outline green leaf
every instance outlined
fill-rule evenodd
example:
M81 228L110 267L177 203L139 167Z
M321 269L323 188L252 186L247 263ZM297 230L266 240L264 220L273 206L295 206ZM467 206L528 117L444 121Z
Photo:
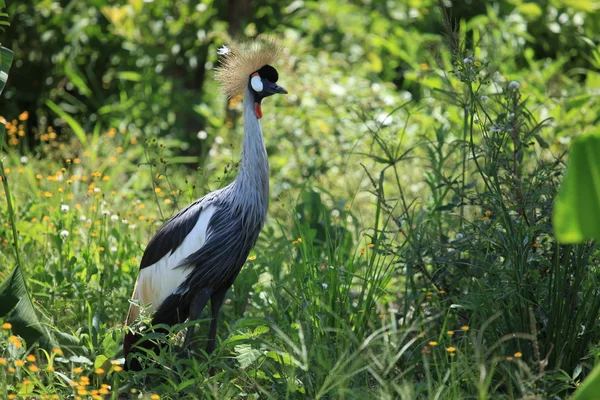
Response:
M600 393L600 366L596 366L571 398L571 400L593 400L598 398L598 393Z
M600 130L592 134L578 138L573 143L570 153L566 174L554 205L553 220L555 235L558 241L564 243L578 243L590 238L600 240L600 156Z
M46 100L46 105L68 124L83 146L87 146L87 138L84 130L82 126L72 117L56 104L52 100Z
M8 78L8 74L14 57L14 53L10 50L4 47L0 46L0 94L1 94L6 84Z
M0 285L0 317L12 324L12 331L16 334L24 338L27 344L31 344L39 339L43 336L50 338L49 332L42 326L28 292L25 281L18 265L13 270L9 276Z

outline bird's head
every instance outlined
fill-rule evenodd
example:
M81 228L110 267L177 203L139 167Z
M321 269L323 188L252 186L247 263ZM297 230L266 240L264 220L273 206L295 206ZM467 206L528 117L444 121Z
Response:
M262 99L275 94L288 94L287 90L277 84L278 78L278 73L276 69L270 65L266 65L261 68L250 75L248 84L250 90L254 97L255 105L255 112L258 119L262 118L262 114L261 103Z
M247 88L253 97L255 106L255 113L258 119L262 118L261 101L267 97L277 93L286 94L286 90L277 84L278 74L277 70L271 65L284 50L275 39L267 37L245 42L233 42L230 46L219 49L219 53L222 57L221 65L216 69L216 78L221 84L223 91L230 97L234 97L240 94Z

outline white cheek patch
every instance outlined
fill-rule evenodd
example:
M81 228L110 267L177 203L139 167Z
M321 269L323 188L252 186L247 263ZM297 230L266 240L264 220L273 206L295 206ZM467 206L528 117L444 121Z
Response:
M260 76L256 75L251 78L251 87L257 92L262 92L263 88L263 84L261 79Z

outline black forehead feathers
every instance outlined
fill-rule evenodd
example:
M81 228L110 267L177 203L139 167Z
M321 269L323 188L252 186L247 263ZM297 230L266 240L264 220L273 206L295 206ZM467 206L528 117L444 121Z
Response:
M266 79L274 83L276 83L278 79L278 73L276 69L272 66L267 64L261 68L257 71L262 79Z

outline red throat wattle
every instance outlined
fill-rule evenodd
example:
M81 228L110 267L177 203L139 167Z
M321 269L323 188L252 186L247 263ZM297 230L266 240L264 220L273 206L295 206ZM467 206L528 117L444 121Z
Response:
M255 103L255 113L257 118L260 119L262 118L262 112L261 105L259 103Z

